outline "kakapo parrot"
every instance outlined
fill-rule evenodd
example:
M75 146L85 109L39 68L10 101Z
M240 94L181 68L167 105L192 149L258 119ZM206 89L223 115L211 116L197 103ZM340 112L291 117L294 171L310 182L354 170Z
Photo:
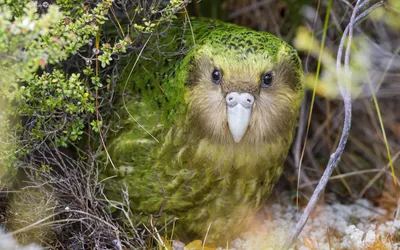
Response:
M283 169L283 165L292 141L303 94L302 69L301 62L295 50L285 42L269 33L256 31L232 24L205 19L191 19L190 23L172 24L169 29L149 37L140 52L132 56L121 74L118 91L120 96L116 105L118 109L114 123L119 129L107 139L107 149L112 162L107 168L108 177L105 183L105 192L110 200L121 200L121 188L128 190L131 211L135 216L134 220L148 225L152 216L152 224L161 228L174 218L178 218L173 228L177 239L184 241L206 238L208 244L223 244L236 237L250 226L252 219L269 196Z

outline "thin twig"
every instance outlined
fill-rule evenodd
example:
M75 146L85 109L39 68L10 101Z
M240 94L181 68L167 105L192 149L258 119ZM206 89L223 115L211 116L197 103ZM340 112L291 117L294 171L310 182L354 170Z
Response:
M150 34L150 35L143 46L135 60L134 64L131 69L127 78L124 85L122 98L123 102L123 105L130 118L142 129L149 135L158 143L159 143L159 141L155 136L151 134L151 132L147 129L141 124L140 124L138 120L134 118L134 117L128 109L126 105L125 95L128 83L131 76L132 75L135 68L140 59L143 52L146 47L152 36L152 34Z
M383 167L379 169L369 169L356 171L342 174L333 176L329 178L329 181L334 180L336 180L353 176L367 174L373 173L377 173L373 179L368 183L360 193L358 196L361 198L366 191L366 190L372 186L373 182L384 174L392 174L386 170L390 167L389 163ZM319 181L312 181L301 185L299 188L301 189L307 187L317 184L318 184ZM392 160L394 163L400 155L400 151L394 155L394 156Z
M344 79L348 84L351 73L349 69L350 51L354 26L356 22L363 18L374 9L382 5L384 2L378 2L358 16L356 16L358 11L369 3L369 0L363 1L362 3L358 0L354 9L349 23L345 30L341 39L337 57L336 70L338 77L338 84L344 103L344 107L345 113L343 129L340 141L336 150L330 157L327 167L310 200L305 209L303 214L289 237L284 244L282 249L289 249L289 248L300 233L305 225L311 213L314 209L326 186L330 176L336 167L344 150L348 138L351 125L352 107L352 103L350 91L348 91L348 85L344 86L342 80ZM344 43L348 33L348 39L345 57L345 66L344 77L339 74L343 73L341 60L342 58Z

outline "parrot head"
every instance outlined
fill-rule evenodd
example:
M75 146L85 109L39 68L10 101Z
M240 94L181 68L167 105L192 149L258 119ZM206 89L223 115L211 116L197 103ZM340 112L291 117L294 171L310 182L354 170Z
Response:
M258 32L246 29L236 29L213 30L206 39L198 41L194 49L190 62L188 103L189 101L191 126L196 128L200 137L207 138L217 144L248 144L255 145L269 142L278 136L292 130L295 125L303 93L302 72L300 61L295 50L287 44L271 34Z

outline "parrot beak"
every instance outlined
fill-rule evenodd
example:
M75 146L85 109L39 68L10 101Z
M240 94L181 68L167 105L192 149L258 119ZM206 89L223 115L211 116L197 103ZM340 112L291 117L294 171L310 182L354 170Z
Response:
M228 114L228 125L235 142L238 143L240 142L247 129L250 119L252 111L252 107L254 103L254 96L248 93L244 93L230 92L226 97L227 108Z

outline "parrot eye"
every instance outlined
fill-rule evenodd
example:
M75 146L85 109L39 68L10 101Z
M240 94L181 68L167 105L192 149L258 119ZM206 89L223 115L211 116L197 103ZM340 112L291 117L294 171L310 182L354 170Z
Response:
M216 84L218 85L220 84L222 79L222 75L221 71L215 68L214 69L211 74L212 81Z
M266 88L271 86L273 81L273 73L271 72L267 72L262 78L262 82L261 86L262 88Z

